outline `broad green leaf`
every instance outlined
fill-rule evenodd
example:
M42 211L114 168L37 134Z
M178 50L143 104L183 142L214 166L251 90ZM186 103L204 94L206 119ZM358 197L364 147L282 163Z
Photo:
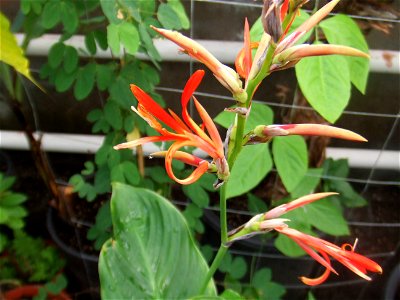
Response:
M69 33L73 33L77 29L79 24L79 20L77 12L75 7L72 3L64 1L62 2L63 6L61 9L61 20L64 26L65 31Z
M110 23L110 25L118 24L122 22L122 18L119 18L120 14L119 15L120 9L120 1L100 0L101 7L103 12L108 19Z
M99 261L99 270L101 286L101 296L105 299L117 298L124 299L130 298L141 299L186 299L198 294L208 271L208 267L204 259L194 242L187 225L181 213L166 199L151 191L120 184L114 184L111 202L111 209L114 231L114 239L106 242L102 248ZM209 296L216 296L216 290L212 280L207 287L205 294Z
M239 256L238 256L234 258L232 262L229 274L234 279L240 279L246 274L247 270L247 264L243 257Z
M125 48L128 54L135 55L139 47L139 33L136 27L136 26L131 23L125 22L122 23L118 25L119 38L121 42Z
M346 15L337 15L321 22L319 25L322 29L329 43L343 45L355 48L367 53L368 53L368 45L363 34L355 21ZM360 92L364 94L366 89L369 70L369 60L365 58L353 57L345 57L348 63L351 81Z
M172 8L179 17L180 22L183 29L189 29L190 27L190 22L183 6L180 0L168 0L168 5L172 7Z
M72 85L76 77L76 72L68 73L67 74L63 68L58 68L57 72L55 76L55 80L54 82L57 92L64 92L68 90Z
M279 234L274 243L275 247L280 251L287 256L292 257L297 257L305 255L305 253L303 249L296 243L290 238L283 234ZM293 226L293 222L290 222L290 227L298 230L306 234L314 235L314 233L310 230L309 226L297 223ZM299 213L295 211L291 211L290 215L298 214ZM284 215L285 218L290 218L289 213Z
M27 200L27 196L23 194L17 193L6 193L1 195L0 204L1 207L5 207L8 206L8 207L12 206L16 206L26 201Z
M60 2L56 1L49 1L44 6L41 18L43 27L46 29L51 29L61 21L61 15Z
M107 35L105 31L101 30L96 30L93 32L94 34L95 39L102 50L106 50L108 47L107 39Z
M301 136L287 136L283 137L275 137L273 140L273 147L272 147L274 162L278 172L287 191L292 192L303 178L307 171L308 165L308 157L307 146L304 140Z
M262 104L257 103L253 103L250 114L246 122L245 133L253 129L258 125L268 125L272 124L273 120L273 112L269 106ZM225 112L225 111L218 114L214 119L215 122L224 127L227 128L232 125L235 117L235 113Z
M182 28L180 18L171 5L163 3L161 3L158 8L157 15L158 19L165 29L174 29L178 30Z
M110 48L114 56L119 56L120 52L120 45L119 28L117 25L113 24L109 24L107 27L107 41ZM102 1L105 2L107 1Z
M307 205L304 209L310 223L311 224L318 229L329 234L337 236L350 234L349 229L347 223L342 214L342 212L335 203L332 202L332 199L328 198L311 203Z
M1 193L11 188L15 182L16 181L16 177L12 176L7 177L0 173L0 193Z
M227 185L227 198L235 197L247 192L256 186L266 175L272 169L272 162L267 144L258 144L260 145L245 146L240 153L231 172Z
M114 70L112 66L108 65L96 64L96 80L97 86L100 91L102 91L106 90L109 86L113 79L114 74Z
M254 195L250 193L246 196L248 196L248 208L249 212L256 214L262 213L267 211L268 209L268 208L265 202L261 199Z
M244 298L239 294L235 291L230 289L226 289L220 296L220 298L227 300L243 300L246 298Z
M354 190L350 183L344 180L334 179L330 180L326 180L324 187L324 191L331 191L340 193L338 196L333 196L337 199L344 205L348 207L360 207L364 206L368 204L367 200L364 198Z
M332 56L320 56L304 58L296 65L296 76L302 91L308 101L315 110L323 117L330 122L333 123L340 117L348 103L351 93L350 75L347 60L342 56L334 55Z
M18 46L15 36L11 33L10 28L10 23L6 17L0 12L0 41L1 39L0 48L0 60L9 65L13 67L15 70L23 75L33 82L34 80L30 73L29 68L29 61L25 56L21 47Z
M104 116L106 120L110 125L110 126L116 130L118 130L122 129L123 124L122 119L122 114L121 110L119 106L115 101L109 100L104 107L103 112L104 112Z
M267 268L263 268L256 271L254 275L251 282L255 287L260 288L267 282L268 282L272 280L272 273L271 269Z
M57 43L56 43L50 48L48 58L49 65L54 69L58 67L62 62L64 57L64 52L65 54L66 47L64 43L59 42Z
M64 60L63 65L64 69L67 73L71 73L76 70L78 66L79 58L77 50L74 47L68 46L65 47L64 56Z
M302 179L297 185L291 193L292 198L294 199L313 193L316 188L320 182L323 171L323 169L321 168L310 168Z
M90 32L85 35L85 44L86 48L89 52L89 53L93 55L95 54L97 50L94 34L93 32Z
M77 100L82 100L86 98L90 93L92 90L94 86L96 69L96 64L92 63L90 63L78 70L76 81L74 88L74 95Z
M183 191L187 197L189 197L190 200L195 203L200 207L207 207L209 204L209 198L208 193L204 190L200 184L196 182L190 185L186 185L182 186Z

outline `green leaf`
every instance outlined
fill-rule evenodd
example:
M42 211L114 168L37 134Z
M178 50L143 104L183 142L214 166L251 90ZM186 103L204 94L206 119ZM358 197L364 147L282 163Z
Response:
M58 67L62 62L63 60L66 47L64 43L58 42L59 43L55 43L50 49L49 52L48 61L50 66L54 69Z
M294 199L313 193L316 188L320 182L323 171L323 169L321 168L310 168L302 179L297 185L291 193L291 197Z
M90 93L92 90L94 86L96 69L96 64L92 63L90 63L78 70L76 81L74 88L74 95L77 100L82 100L86 98Z
M90 54L94 55L95 54L97 49L95 39L94 33L92 32L90 32L85 35L85 45Z
M328 198L311 203L306 206L304 210L310 223L311 224L318 229L329 234L337 236L350 234L349 229L347 223L342 214L342 212L333 202L332 204L332 199Z
M274 160L277 170L287 191L291 192L299 183L307 172L308 164L308 157L307 146L304 140L301 136L287 136L283 137L275 137L273 140L273 148L272 148Z
M227 185L227 198L235 197L247 192L256 186L266 175L272 169L272 162L267 144L258 144L260 145L245 146L240 153L231 172Z
M241 279L246 274L247 270L247 264L243 257L239 256L238 256L234 258L232 262L229 274L234 279Z
M363 34L355 21L351 18L345 15L337 15L321 22L319 25L322 29L329 43L343 45L355 48L367 53L368 53L368 45ZM369 70L369 60L365 58L355 57L345 57L348 63L350 72L350 77L351 81L360 92L364 94L366 89Z
M105 31L101 30L96 30L93 32L95 39L102 50L106 50L108 47L107 39L107 35Z
M139 33L136 27L132 23L124 22L118 25L119 38L126 50L128 54L135 55L138 50L140 41L139 34Z
M252 214L257 214L265 212L269 209L268 208L265 202L261 199L254 195L250 193L246 196L248 196L248 206L249 212L254 213Z
M108 19L111 24L110 25L122 23L122 19L118 18L120 9L120 1L100 0L101 7L104 14Z
M114 240L110 240L104 244L100 254L99 265L102 298L118 298L125 299L133 297L140 299L185 299L197 295L208 271L207 264L193 241L186 223L182 215L169 201L155 193L148 190L136 188L121 184L114 184L111 202L111 210L114 229ZM216 290L212 280L207 287L205 294L211 296L216 295Z
M119 106L116 102L112 101L107 101L106 105L105 105L103 110L105 119L111 126L113 129L118 130L122 129L123 123L122 114L121 110Z
M74 33L78 27L79 23L79 20L77 12L75 7L72 3L64 1L62 3L64 7L61 8L61 20L64 26L65 31L69 33Z
M360 207L364 206L368 204L367 200L357 193L353 188L349 182L343 180L333 179L326 182L326 186L325 191L330 191L337 192L341 195L335 197L344 205L348 207Z
M279 234L274 243L275 247L285 255L291 257L299 257L304 255L305 253L303 249L296 243L290 238L283 234ZM310 230L309 226L302 224L296 223L295 225L291 224L290 223L290 227L298 230L304 233L312 235L316 235ZM290 216L295 215L301 213L294 211L287 213L283 216L289 218L289 213L291 215Z
M27 200L27 196L23 194L17 193L6 193L1 195L0 203L0 207L9 207L16 206L26 201Z
M106 65L96 64L96 80L97 86L100 91L103 91L107 89L112 81L114 74L114 70L112 66L110 65Z
M157 15L158 19L164 28L169 29L175 29L177 30L182 29L180 18L171 5L163 3L161 3L158 8Z
M296 76L302 91L308 101L315 110L323 117L330 122L333 123L340 117L348 103L351 93L350 75L347 60L342 56L334 55L332 56L320 56L304 58L296 65Z
M117 25L113 24L109 24L107 27L107 41L110 48L114 56L119 56L120 54L120 45L119 28ZM102 2L102 3L105 2L107 1L103 1ZM110 1L108 1L108 2L112 2Z
M63 68L58 68L57 72L55 76L55 80L54 82L57 92L64 92L68 90L72 85L76 77L76 72L68 73L67 74Z
M268 125L272 124L273 120L273 112L269 106L262 104L256 103L252 103L251 111L245 126L245 133L253 129L259 125ZM224 127L228 129L231 124L232 125L235 117L235 113L225 112L225 111L218 114L214 119L215 122Z
M57 1L49 1L44 6L41 18L42 20L42 26L46 29L51 29L61 21L61 10L59 4L61 4Z
M182 186L183 191L188 198L190 199L200 207L207 207L209 204L209 198L208 193L204 190L200 184L196 182L190 185L186 185Z
M252 279L252 285L253 285L258 288L262 288L265 284L267 282L271 281L272 279L272 273L271 269L267 268L264 268L257 270Z
M11 66L18 72L19 72L29 79L34 82L29 70L29 61L25 56L21 47L18 46L15 36L11 33L10 28L10 23L6 17L0 12L0 41L1 39L0 48L0 60L7 64Z
M175 12L178 15L181 26L184 29L189 29L190 27L190 22L183 6L180 0L168 0L168 4Z
M243 300L246 298L244 298L239 294L235 291L230 289L226 289L220 296L222 299L229 300Z
M64 69L67 73L71 73L76 70L78 66L79 58L77 50L73 47L69 46L66 46L65 49L64 54L64 58L63 65Z
M12 176L7 177L0 173L0 193L1 193L11 188L15 182L16 181L16 177Z

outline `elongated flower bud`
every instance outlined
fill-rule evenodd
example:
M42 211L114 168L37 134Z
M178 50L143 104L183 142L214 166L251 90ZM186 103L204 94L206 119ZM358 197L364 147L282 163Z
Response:
M263 6L261 18L264 30L267 33L271 36L274 42L277 42L280 38L282 34L281 15L280 11L280 7L284 0L264 0L264 4Z

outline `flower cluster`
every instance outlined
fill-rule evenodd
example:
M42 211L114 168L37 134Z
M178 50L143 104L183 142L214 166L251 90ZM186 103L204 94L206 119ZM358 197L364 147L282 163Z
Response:
M364 279L371 280L367 275L367 271L382 273L382 268L375 262L359 254L355 253L355 247L348 244L339 247L331 243L316 237L305 234L295 229L290 228L286 223L291 220L279 217L290 211L326 197L336 194L337 193L318 193L305 196L298 199L274 208L265 213L257 215L245 224L231 232L229 240L230 243L240 239L244 239L254 235L274 230L289 237L295 242L309 255L326 268L325 272L317 278L300 277L300 280L307 285L317 285L323 283L328 277L331 272L338 274L331 264L329 257L330 256Z

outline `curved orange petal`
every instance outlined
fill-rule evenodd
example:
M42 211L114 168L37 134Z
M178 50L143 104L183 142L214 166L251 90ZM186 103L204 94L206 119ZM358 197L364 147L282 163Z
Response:
M188 177L184 179L180 179L176 177L173 171L172 166L172 160L178 150L179 149L185 146L193 146L193 144L189 141L183 141L181 142L177 142L172 145L168 150L165 157L165 165L166 171L169 177L180 184L185 185L190 184L194 182L200 178L203 174L207 172L208 168L208 163L207 161L201 162L198 166Z
M323 274L320 276L316 278L308 278L303 276L299 278L303 283L307 285L312 286L318 285L326 281L329 276L331 271L327 268L326 268ZM321 253L325 260L330 264L330 260L328 255L325 253L323 252Z
M186 152L180 151L176 151L173 157L173 158L181 161L185 163L196 167L200 165L201 162L206 161L203 159ZM150 154L150 156L155 157L165 157L167 153L167 151L161 151Z

